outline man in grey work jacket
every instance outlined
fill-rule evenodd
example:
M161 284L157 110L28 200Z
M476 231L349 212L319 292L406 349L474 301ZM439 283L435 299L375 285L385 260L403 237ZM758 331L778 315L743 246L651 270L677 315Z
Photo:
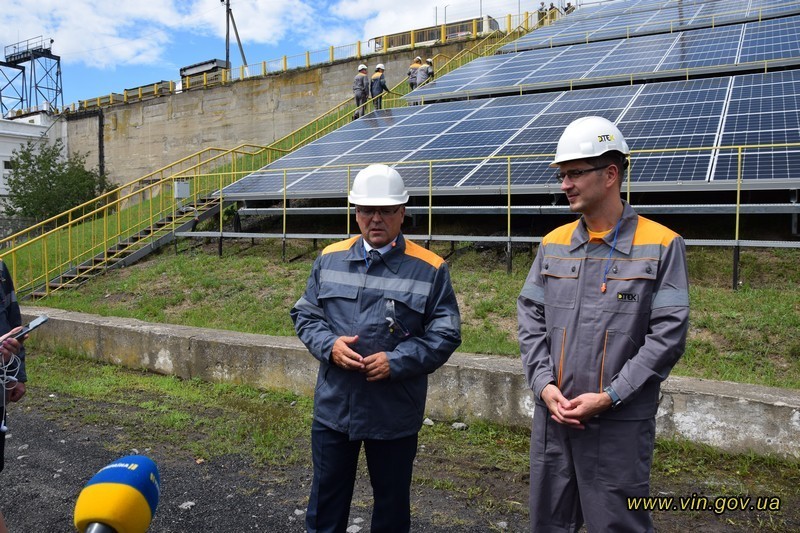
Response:
M628 510L627 499L648 496L660 385L684 352L689 313L688 280L684 242L678 234L637 214L620 196L620 185L630 149L616 125L601 117L584 117L569 124L560 138L553 164L571 210L582 214L581 219L556 229L544 237L518 300L519 339L524 369L535 399L532 429L530 511L533 532L576 532L585 523L589 532L653 531L652 520L648 512Z
M327 246L314 264L304 293L291 312L298 336L320 364L315 393L312 432L313 479L306 518L308 532L345 532L348 522L359 451L363 442L374 498L371 532L408 532L410 528L410 483L427 394L427 376L445 363L460 343L460 315L446 262L437 255L405 239L400 231L408 195L399 173L384 165L371 165L357 174L348 200L356 206L356 217L362 235Z
M0 336L0 360L0 382L3 388L0 399L0 472L4 467L4 451L6 432L6 410L7 402L19 402L26 393L25 351L21 341L16 340L6 335L11 332L16 332L22 324L21 312L17 299L10 273L4 262L0 259ZM0 533L7 531L2 513L0 511ZM5 483L0 479L0 487Z

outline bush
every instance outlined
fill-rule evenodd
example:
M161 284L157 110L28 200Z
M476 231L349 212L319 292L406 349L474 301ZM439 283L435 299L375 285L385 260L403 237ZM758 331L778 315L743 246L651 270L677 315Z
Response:
M59 139L51 144L45 140L38 142L29 141L19 149L12 152L11 171L7 184L9 197L5 200L4 210L7 215L27 217L40 221L50 218L71 208L89 201L112 188L105 176L101 175L95 170L86 170L85 165L87 155L76 152L65 158L63 142Z

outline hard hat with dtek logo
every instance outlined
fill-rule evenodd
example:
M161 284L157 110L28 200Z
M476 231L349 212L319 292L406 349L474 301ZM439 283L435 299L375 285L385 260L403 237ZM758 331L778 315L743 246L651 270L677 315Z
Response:
M630 152L628 145L619 129L613 123L606 119L598 116L589 116L580 118L572 122L566 127L559 140L555 157L550 166L555 167L564 162L595 157L610 151L617 151L629 156Z

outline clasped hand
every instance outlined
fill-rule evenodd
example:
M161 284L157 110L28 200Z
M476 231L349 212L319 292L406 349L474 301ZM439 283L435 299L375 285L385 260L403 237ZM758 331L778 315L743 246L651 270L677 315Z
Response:
M366 374L367 381L377 381L389 378L390 374L390 368L388 358L386 352L380 352L364 357L352 350L350 346L358 341L358 335L354 336L341 336L337 338L332 348L330 359L334 365L347 370L358 371Z
M610 408L611 404L610 397L605 393L584 393L570 400L563 396L557 386L551 383L542 390L541 397L551 414L551 418L558 423L577 429L584 429L584 423L596 415Z

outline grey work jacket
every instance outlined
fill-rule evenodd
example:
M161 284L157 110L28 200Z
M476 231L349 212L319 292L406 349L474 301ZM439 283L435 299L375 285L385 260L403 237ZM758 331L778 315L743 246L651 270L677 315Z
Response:
M361 95L368 95L369 91L369 79L367 75L359 72L354 78L353 87L353 92L356 94L361 93Z
M291 311L297 334L313 356L320 361L314 404L314 418L334 430L348 434L351 439L395 439L417 433L422 425L427 392L427 375L443 365L460 344L460 315L446 262L435 254L405 239L401 233L396 240L396 245L379 260L367 265L362 237L356 237L328 246L315 261L304 293ZM390 379L367 383L364 373L345 370L330 362L332 347L338 336L359 336L359 340L350 348L363 356L386 351L390 367Z
M656 415L660 385L684 352L689 312L688 277L683 238L666 228L639 215L625 202L616 244L612 253L613 230L599 243L591 242L583 219L561 227L544 237L518 300L519 339L522 359L528 382L537 402L541 402L541 392L548 383L555 383L568 400L586 392L598 393L610 385L624 403L620 410L602 412L601 417L624 419L645 419ZM602 294L601 286L607 268L607 290Z
M16 294L11 276L4 262L0 260L0 336L17 327L22 325L21 311L18 303ZM12 363L8 369L8 373L15 376L18 381L22 382L26 382L27 378L25 366L25 350L23 346L18 355L19 363Z

